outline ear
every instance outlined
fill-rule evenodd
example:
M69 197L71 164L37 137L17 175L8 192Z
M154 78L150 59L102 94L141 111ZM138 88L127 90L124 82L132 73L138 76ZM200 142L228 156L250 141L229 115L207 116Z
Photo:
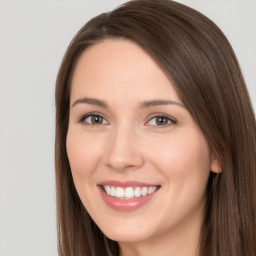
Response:
M220 173L222 172L222 168L221 167L220 162L217 156L213 155L212 157L211 164L211 168L210 170L214 173Z

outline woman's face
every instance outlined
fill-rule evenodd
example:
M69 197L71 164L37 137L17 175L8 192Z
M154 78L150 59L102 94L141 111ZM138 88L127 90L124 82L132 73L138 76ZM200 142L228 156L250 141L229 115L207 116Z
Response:
M103 41L89 48L84 52L79 60L73 76L70 104L70 118L66 146L75 186L83 204L92 218L102 231L111 239L121 242L153 241L157 239L187 232L193 233L200 226L205 202L205 192L210 170L216 169L216 163L212 159L206 139L186 108L177 95L172 84L163 72L147 53L135 44L129 41L116 39Z

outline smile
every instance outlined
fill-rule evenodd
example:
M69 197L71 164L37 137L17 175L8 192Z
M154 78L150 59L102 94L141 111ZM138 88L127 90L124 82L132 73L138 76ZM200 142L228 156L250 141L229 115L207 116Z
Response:
M129 212L137 209L149 203L152 199L157 193L161 186L159 185L153 185L137 182L131 182L133 181L125 182L111 181L107 181L97 185L103 199L107 206L117 211Z
M157 190L157 186L143 187L125 187L127 188L111 186L107 185L104 185L102 186L107 195L118 198L123 200L127 200L137 198L146 196L151 194Z

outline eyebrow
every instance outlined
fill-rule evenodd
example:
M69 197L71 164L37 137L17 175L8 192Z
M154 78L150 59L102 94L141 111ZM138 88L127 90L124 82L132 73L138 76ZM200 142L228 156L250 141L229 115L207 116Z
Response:
M140 104L140 108L142 109L156 106L167 105L176 105L182 107L186 109L186 108L183 104L176 101L171 100L167 100L158 99L154 100L151 100L143 102ZM93 98L79 98L81 99L77 99L72 105L72 107L76 106L78 104L88 104L101 107L104 108L108 108L107 102Z
M176 105L182 107L186 109L186 108L183 104L176 101L170 100L164 100L159 99L155 100L152 100L143 102L140 106L140 108L145 108L157 106L164 105Z
M78 104L88 104L98 106L104 108L108 108L108 106L104 101L92 98L81 98L77 100L72 104L72 108L73 107Z

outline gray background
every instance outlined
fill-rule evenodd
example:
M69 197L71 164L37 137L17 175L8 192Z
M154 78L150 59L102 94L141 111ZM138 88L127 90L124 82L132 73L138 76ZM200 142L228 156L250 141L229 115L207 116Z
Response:
M72 38L78 30L87 20L100 13L109 10L126 1L110 0L76 1L68 0L0 1L0 256L57 256L56 241L54 154L54 87L57 71L65 51ZM256 49L256 0L224 0L214 1L208 0L180 1L204 13L219 25L231 42L237 55L253 101L253 105L256 106Z

